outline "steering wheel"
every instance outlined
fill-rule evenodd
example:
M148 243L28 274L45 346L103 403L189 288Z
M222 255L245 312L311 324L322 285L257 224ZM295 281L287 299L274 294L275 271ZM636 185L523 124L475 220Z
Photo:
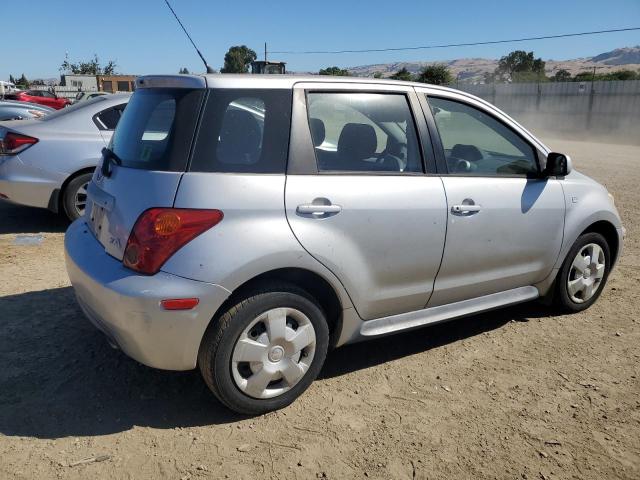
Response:
M455 157L448 157L447 161L449 168L452 168L454 174L459 172L464 173L472 172L476 170L477 166L473 164L468 160Z
M390 165L396 168L390 168L385 170L392 171L403 172L403 163L402 159L392 154L383 152L376 162L378 165L383 166L388 162L395 162Z

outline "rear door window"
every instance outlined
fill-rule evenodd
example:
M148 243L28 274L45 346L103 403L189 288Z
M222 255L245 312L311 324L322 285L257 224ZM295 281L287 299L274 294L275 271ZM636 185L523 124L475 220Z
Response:
M205 108L191 165L190 171L201 172L268 173L284 173L286 167L291 113L291 90L261 89L226 89L222 90L211 90Z
M319 172L385 172L389 173L422 172L422 159L416 129L407 98L404 94L388 93L367 93L359 92L321 93L311 92L307 94L309 123Z
M111 148L125 167L163 171L185 171L202 101L205 91L201 89L168 89L154 88L138 90L132 97L121 117L112 139Z

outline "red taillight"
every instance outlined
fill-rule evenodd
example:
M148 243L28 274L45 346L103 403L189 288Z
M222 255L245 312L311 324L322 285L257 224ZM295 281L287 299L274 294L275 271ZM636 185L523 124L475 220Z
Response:
M38 142L37 138L32 137L12 132L7 132L3 138L0 138L0 155L7 155L19 153L21 151Z
M223 218L223 212L219 210L206 210L163 208L154 208L144 211L137 220L128 240L123 259L124 266L145 274L156 274L160 268L176 251L202 233L219 223Z

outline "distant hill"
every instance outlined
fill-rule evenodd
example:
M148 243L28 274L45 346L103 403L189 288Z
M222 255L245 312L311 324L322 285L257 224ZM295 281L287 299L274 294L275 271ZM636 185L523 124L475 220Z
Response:
M617 65L640 64L640 45L635 47L628 47L615 49L609 52L603 53L591 58L591 61L596 62L603 63L607 65Z
M361 76L372 76L379 71L386 78L404 67L412 73L417 73L425 66L437 63L443 63L447 65L455 77L459 76L460 80L471 81L481 81L485 72L493 72L498 64L498 59L474 58L463 58L454 60L431 62L423 61L390 63L366 65L346 68L352 75ZM599 74L628 69L633 70L640 70L640 46L620 48L591 57L566 60L546 60L546 72L549 77L562 68L574 75L581 72L588 71L596 67Z

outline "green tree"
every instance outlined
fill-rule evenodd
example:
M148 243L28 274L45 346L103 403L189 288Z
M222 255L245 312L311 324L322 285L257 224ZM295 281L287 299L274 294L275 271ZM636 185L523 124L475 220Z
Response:
M571 73L565 69L559 69L551 78L552 81L560 82L564 82L572 80L571 79Z
M640 78L640 76L635 72L631 70L619 70L621 71L612 72L602 75L601 80L635 80Z
M573 81L581 82L595 80L597 76L596 76L591 72L580 72L573 77Z
M252 62L256 60L257 56L256 52L244 45L240 46L234 46L230 47L224 58L224 66L220 71L223 73L247 73Z
M24 74L22 74L20 78L17 80L16 85L20 85L22 87L28 88L30 85L30 83Z
M539 58L534 58L534 53L520 50L516 50L501 58L495 72L496 79L504 81L509 80L516 82L522 82L546 80L544 72L545 62Z
M379 79L384 77L383 76L382 72L375 72L373 76L373 78Z
M416 79L416 81L435 85L447 85L452 82L453 78L449 69L445 64L435 64L426 66L421 70Z
M179 70L179 74L190 74L189 70L185 67L184 67Z
M413 74L406 69L406 67L403 67L402 69L390 76L390 78L396 80L409 81L413 81Z
M350 76L350 75L347 69L342 69L336 66L331 66L333 67L328 67L324 69L320 69L319 71L319 75L338 76Z
M65 55L65 59L62 63L59 69L61 72L71 74L100 75L114 75L117 65L113 60L109 60L106 65L102 66L97 55L94 54L93 58L85 61L71 62L70 63L68 55Z
M16 79L13 77L14 76L10 74L9 78L9 82L12 83L16 84L14 83L16 83Z
M635 80L640 79L640 72L635 72L631 70L623 70L601 74L594 74L593 68L591 71L587 71L581 72L575 75L572 80L578 82L593 81L618 81Z

